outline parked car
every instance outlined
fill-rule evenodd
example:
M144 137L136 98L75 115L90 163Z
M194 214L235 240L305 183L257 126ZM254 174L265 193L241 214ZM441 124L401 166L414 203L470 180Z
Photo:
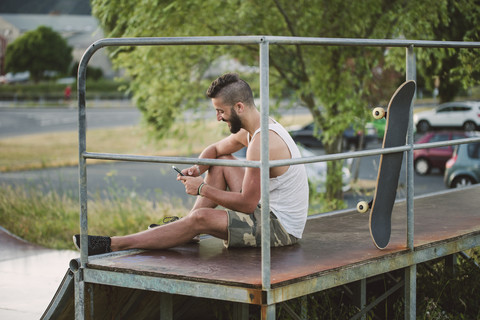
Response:
M471 143L469 144L463 144L456 147L453 156L447 163L444 178L445 185L450 188L456 188L473 184L476 184L480 182L480 143Z
M291 135L295 142L303 145L307 147L314 147L319 148L323 147L322 141L314 136L314 123L311 123L297 130L290 131L290 135ZM359 145L361 137L363 133L359 131L354 130L353 127L348 127L343 133L343 140L342 144L344 150L348 150L352 148L357 148ZM372 124L366 127L366 134L362 144L363 149L369 141L375 139L377 135L375 129ZM319 133L321 136L321 132L319 129Z
M466 131L473 131L480 127L480 102L466 101L468 102L451 102L442 104L435 109L419 112L414 114L414 123L418 132L426 132L433 128L462 128Z
M311 184L316 187L317 192L326 192L327 168L327 162L317 162L315 163L310 163L305 165L310 185ZM351 163L352 163L352 159L348 159L344 161L344 165L342 168L342 191L345 192L351 189L351 184L350 186L351 179L351 172L349 168ZM298 145L302 157L311 157L316 155L312 151L300 145Z
M414 150L414 167L417 174L424 175L429 174L433 168L438 168L443 172L445 169L445 164L452 157L454 146L446 146L444 147L422 149ZM419 144L446 141L465 138L467 137L467 133L460 131L441 131L437 132L430 132L422 136L416 143Z
M308 178L311 185L315 186L317 192L326 192L327 162L317 162L315 163L311 163L305 164L306 169ZM348 159L344 162L344 166L342 168L342 190L345 192L351 189L350 183L351 181L351 172L349 168L351 163L352 163L352 159ZM311 157L316 155L313 151L301 145L297 145L302 156L303 157ZM242 149L234 154L235 157L242 160L246 158L246 148L242 148Z

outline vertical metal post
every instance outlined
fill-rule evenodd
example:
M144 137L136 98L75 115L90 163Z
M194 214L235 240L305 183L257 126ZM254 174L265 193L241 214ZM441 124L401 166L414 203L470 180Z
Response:
M308 320L308 297L309 296L305 295L300 298L300 305L301 303L300 310L300 319L304 320Z
M415 98L414 96L410 110L408 131L407 138L407 142L411 147L407 154L407 247L413 251L414 247L414 177L413 154L413 106ZM414 264L405 269L405 319L416 320L416 265ZM406 50L406 80L416 80L416 71L415 58L413 46L409 46Z
M413 106L416 95L412 101L412 105L410 109L408 130L407 135L407 143L412 147L407 153L407 245L410 250L413 250L414 246L414 177L413 154L413 146L414 142L413 133ZM413 46L409 46L406 50L406 80L416 80L416 72L415 57L413 49Z
M83 274L82 269L81 269L74 273L74 311L75 319L78 320L84 320L85 318L85 284L83 280Z
M367 287L366 278L364 278L352 284L353 286L353 292L355 304L359 309L359 310L363 310L366 307L367 303L366 291ZM362 314L361 318L359 319L364 320L366 319L366 314Z
M173 319L173 299L172 294L165 293L161 293L160 298L160 319L171 320Z
M231 315L233 320L248 320L249 318L249 305L244 303L233 303L233 310L232 315Z
M276 313L275 306L274 304L272 305L262 305L261 308L261 319L268 319L275 320L276 318Z
M80 253L80 267L75 278L75 286L79 288L75 298L75 319L85 319L84 292L84 286L83 271L88 262L88 233L87 210L87 184L86 161L83 155L86 150L86 69L89 58L88 57L86 52L79 63L77 87L78 97L79 119L78 128L79 150L79 190L80 212L80 244L81 248Z
M269 43L264 40L260 43L260 93L261 115L261 220L262 224L261 229L261 257L262 287L264 291L267 291L267 301L268 299L268 291L270 290L271 282L270 265L271 261L270 250L270 217L269 194L269 173L270 169L269 164ZM262 313L262 319L275 319L275 305L270 306L266 306L266 312ZM264 314L267 318L263 318Z
M416 320L416 279L417 265L415 264L406 268L405 269L405 310L405 314L404 318L407 320Z
M262 226L261 230L262 234L262 246L261 250L262 256L262 287L267 290L270 289L270 241L269 196L269 150L268 146L269 142L269 130L268 128L269 122L269 47L267 41L260 44L260 92L261 114L261 200Z

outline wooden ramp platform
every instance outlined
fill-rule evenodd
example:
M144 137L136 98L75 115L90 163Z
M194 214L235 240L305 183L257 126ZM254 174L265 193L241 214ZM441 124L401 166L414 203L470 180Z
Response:
M456 190L415 199L415 239L415 250L406 249L406 202L399 202L394 206L391 242L385 250L378 250L371 241L368 225L369 214L360 214L353 210L331 215L319 215L308 220L303 239L297 245L283 248L271 248L271 290L262 290L261 279L261 251L257 249L224 249L222 241L212 238L204 239L198 244L191 244L168 250L154 251L135 251L91 257L83 275L86 284L99 285L111 287L103 293L102 303L90 304L90 313L108 315L104 309L112 309L113 302L105 297L112 293L113 287L124 288L126 296L134 297L126 288L143 291L237 302L242 304L269 305L406 267L463 251L480 245L480 187ZM66 301L73 299L73 292L71 288L62 292L64 303L58 303L63 298L57 295L49 308L58 310L47 310L45 318L73 318L73 304ZM151 312L161 312L160 301L169 308L175 304L171 299L164 299L166 295L161 295ZM137 306L126 299L120 299L116 308L124 313ZM87 299L96 299L94 294Z

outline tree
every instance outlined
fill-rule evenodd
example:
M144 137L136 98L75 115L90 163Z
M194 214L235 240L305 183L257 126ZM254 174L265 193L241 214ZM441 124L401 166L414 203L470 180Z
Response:
M115 3L105 0L93 0L91 9L109 37L164 36L207 36L263 34L279 36L331 37L338 38L388 38L402 34L402 29L398 29L399 10L403 8L405 1L372 0L362 1L325 0L296 1L280 0L258 1L221 1L205 0L163 1L145 0L140 3L133 0L123 0ZM394 89L384 91L389 96L378 96L378 88L385 87L384 74L374 71L384 63L384 48L343 47L287 46L272 45L270 49L270 92L275 101L287 98L294 102L300 101L310 110L317 128L322 131L322 139L327 153L341 152L342 133L352 123L365 121L369 106L389 98ZM204 72L215 59L225 55L238 59L246 65L258 65L258 46L190 46L117 48L112 51L115 65L126 69L132 78L131 87L137 105L143 112L145 118L155 129L160 136L167 133L171 123L185 108L198 108L198 102L211 79L203 79ZM329 162L326 199L334 208L341 197L341 162Z
M399 14L396 23L406 38L413 39L451 41L480 41L480 6L477 0L439 0L432 6L430 2L414 1L406 2L404 6L398 10ZM462 49L442 48L434 49L416 49L417 63L417 72L419 80L418 87L424 87L428 90L433 90L436 86L439 91L439 98L440 102L452 101L459 93L463 89L471 88L475 83L479 83L480 77L478 66L480 55L478 49ZM405 66L397 62L404 58L400 52L396 57L392 54L393 64L401 70ZM410 21L418 21L415 27L411 27ZM406 19L400 18L408 15Z
M33 80L37 82L45 77L45 71L56 71L63 74L67 72L72 61L72 48L68 46L66 40L59 34L50 28L44 26L40 26L35 30L27 32L18 38L13 42L7 46L6 55L6 72L18 72L29 71Z

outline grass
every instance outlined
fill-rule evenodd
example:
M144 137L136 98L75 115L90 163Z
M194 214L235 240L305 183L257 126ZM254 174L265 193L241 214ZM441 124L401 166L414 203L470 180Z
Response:
M205 123L197 127L189 133L183 142L178 142L173 138L169 138L157 143L150 141L146 132L139 127L122 127L107 129L94 129L87 131L87 150L94 152L171 156L178 154L189 154L201 152L200 145L210 144L221 136L221 131L214 128L211 123ZM0 139L0 171L4 172L74 165L78 165L78 134L74 132L54 132ZM199 143L193 144L192 141L198 141L195 137L200 136L200 129L211 133Z
M14 234L30 242L46 247L56 249L74 249L71 239L73 234L79 233L79 204L77 195L69 194L62 194L55 192L45 192L36 186L18 186L0 185L0 225ZM174 199L167 199L160 194L155 196L156 201L149 200L145 197L137 195L129 190L120 189L112 186L103 194L91 195L92 200L88 202L89 234L127 234L145 230L150 223L159 223L163 217L175 215L184 216L188 211L181 202Z
M171 132L183 132L181 140L174 135L157 142L151 140L146 130L139 126L87 130L87 151L92 152L148 155L165 156L187 156L200 153L204 147L228 135L225 125L219 124L215 121L204 121L193 123L176 123ZM0 139L0 172L6 172L78 165L78 132L53 132ZM297 116L283 119L285 126L308 123L311 116ZM94 160L89 160L90 164Z

